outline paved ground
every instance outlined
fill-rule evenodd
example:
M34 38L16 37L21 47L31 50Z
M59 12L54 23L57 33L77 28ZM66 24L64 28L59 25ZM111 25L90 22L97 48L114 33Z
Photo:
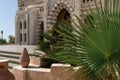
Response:
M20 53L22 52L24 48L27 48L29 54L30 53L34 52L34 51L38 48L34 45L0 45L0 51L15 52Z

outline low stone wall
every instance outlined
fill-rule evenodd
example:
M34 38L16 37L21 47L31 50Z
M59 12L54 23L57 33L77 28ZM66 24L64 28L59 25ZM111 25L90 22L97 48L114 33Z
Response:
M69 78L71 77L73 70L73 69L70 65L64 64L53 64L50 69L42 68L36 68L32 67L26 68L22 68L21 66L17 66L12 69L12 71L15 76L16 80L71 80Z

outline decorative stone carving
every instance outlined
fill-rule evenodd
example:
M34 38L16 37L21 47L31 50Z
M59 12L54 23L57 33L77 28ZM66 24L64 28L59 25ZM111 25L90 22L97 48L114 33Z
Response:
M30 60L28 52L26 48L25 47L22 53L21 52L20 60L20 64L23 68L27 68L29 66Z
M13 74L8 70L8 65L9 61L7 60L0 60L0 80L15 80L15 78Z

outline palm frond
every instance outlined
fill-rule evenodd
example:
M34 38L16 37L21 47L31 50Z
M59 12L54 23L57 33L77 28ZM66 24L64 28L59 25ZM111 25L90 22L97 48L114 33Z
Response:
M97 6L96 0L94 0L96 7L96 13L93 13L92 9L89 13L92 17L88 17L87 22L87 24L83 22L84 21L77 16L76 17L79 23L80 24L75 24L77 23L73 21L74 25L65 25L57 26L62 29L60 30L55 30L59 33L64 37L64 41L59 42L63 44L62 46L59 46L60 51L55 54L54 53L55 58L63 62L64 62L79 66L82 66L83 70L89 75L93 74L97 78L99 78L103 80L110 80L109 77L113 77L116 80L118 80L118 76L120 76L120 72L118 68L119 68L120 62L119 64L120 58L120 17L120 7L117 7L119 0L108 0L106 1L111 1L105 4L106 5L103 9L102 3L104 3L100 0L100 7ZM69 31L68 29L69 27Z

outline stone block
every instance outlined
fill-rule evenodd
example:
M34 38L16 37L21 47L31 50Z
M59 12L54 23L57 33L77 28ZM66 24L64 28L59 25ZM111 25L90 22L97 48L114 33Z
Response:
M51 80L50 77L51 79L50 69L38 68L39 69L35 68L30 68L29 67L28 72L27 80Z
M52 80L69 80L69 79L71 75L73 70L72 69L71 65L65 64L53 64L51 67L51 76Z
M46 68L36 68L31 66L27 68L23 68L19 66L14 67L12 71L16 78L16 80L70 80L71 77L73 72L73 67L70 66L72 65L64 64L52 64L51 68L50 69Z
M27 80L27 69L25 68L20 67L22 66L15 66L17 67L13 67L12 72L15 76L15 80Z
M30 64L31 66L40 67L41 63L41 59L39 58L34 57L30 57Z

